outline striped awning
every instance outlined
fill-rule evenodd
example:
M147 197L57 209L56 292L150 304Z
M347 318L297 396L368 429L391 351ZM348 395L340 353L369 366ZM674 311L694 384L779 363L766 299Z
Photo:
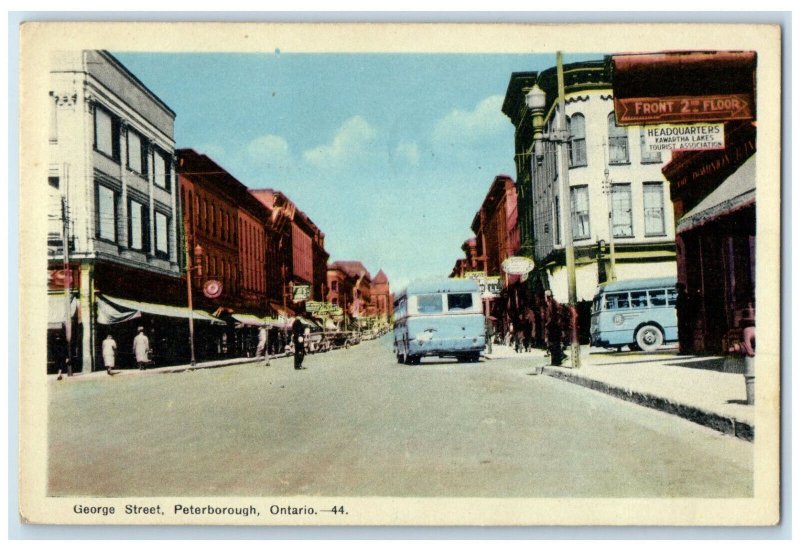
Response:
M680 219L676 227L676 233L682 233L695 229L724 215L728 214L755 202L756 172L756 166L755 155L753 155L698 204Z
M139 317L143 314L147 314L166 317L187 319L191 316L194 320L223 325L226 323L203 311L195 309L191 310L185 307L157 304L123 299L106 295L97 295L97 320L99 324L110 324L119 323Z

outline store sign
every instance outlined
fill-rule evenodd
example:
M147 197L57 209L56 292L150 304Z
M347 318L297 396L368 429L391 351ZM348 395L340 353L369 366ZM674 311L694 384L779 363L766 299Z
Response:
M642 98L614 98L616 119L618 125L634 125L668 123L687 123L738 120L752 120L754 111L751 97L746 94L718 94L720 95L700 96L646 97Z
M464 272L464 279L474 279L479 285L482 298L493 298L498 296L502 290L502 283L499 276L488 276L483 272L473 271L475 272Z
M223 286L221 282L217 280L209 280L204 283L203 288L203 293L207 298L212 299L218 298L222 292Z
M309 285L294 285L292 291L293 302L299 302L306 301L311 295L311 290Z
M705 124L666 125L644 127L643 132L645 148L652 153L668 151L704 150L725 149L725 135L723 123L707 123Z
M534 263L532 259L526 257L515 256L509 257L503 261L502 268L505 273L512 275L522 275L531 272L534 268Z
M502 290L502 284L499 276L487 276L481 281L479 281L482 298L494 298L499 296Z

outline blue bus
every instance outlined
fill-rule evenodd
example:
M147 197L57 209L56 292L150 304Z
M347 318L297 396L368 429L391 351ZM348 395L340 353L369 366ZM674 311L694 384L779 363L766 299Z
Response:
M590 331L592 346L620 349L627 345L631 350L654 351L664 344L678 341L676 303L676 277L666 277L617 281L600 285L593 300Z
M403 292L399 293L394 302L394 350L399 364L418 364L424 356L453 357L460 362L478 362L485 345L485 324L478 282L470 279L442 279L411 283Z

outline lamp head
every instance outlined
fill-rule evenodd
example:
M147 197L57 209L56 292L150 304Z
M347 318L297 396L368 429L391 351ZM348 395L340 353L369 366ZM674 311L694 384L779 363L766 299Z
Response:
M546 93L536 84L528 91L525 97L526 104L530 110L543 110L546 103Z

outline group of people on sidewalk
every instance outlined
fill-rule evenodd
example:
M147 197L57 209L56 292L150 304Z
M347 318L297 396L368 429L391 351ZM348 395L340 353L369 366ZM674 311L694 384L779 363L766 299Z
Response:
M291 327L291 332L294 360L294 369L298 370L305 369L302 365L305 355L305 341L308 330L298 316L294 321ZM133 340L132 350L139 370L145 370L150 361L151 349L149 339L145 333L143 327L138 327L136 336ZM116 367L118 344L110 332L102 342L102 356L105 369L109 375L113 375L112 369ZM269 334L266 324L260 328L256 353L256 357L263 357L269 362Z
M148 336L144 332L144 327L137 327L137 334L133 341L133 352L139 370L144 370L150 361L151 350ZM112 369L116 367L117 344L112 334L108 333L102 344L102 354L104 365L108 374L113 376Z
M309 329L297 316L291 326L291 334L294 362L294 370L306 369L302 365L305 355L305 343ZM269 333L266 325L262 325L259 331L256 353L256 358L264 357L267 364L269 363L270 350L269 341Z
M544 298L534 297L533 306L509 312L506 330L502 343L513 348L517 353L528 352L533 348L542 348L546 350L551 359L552 365L560 365L566 357L564 350L577 332L577 309L573 306L559 303L548 289L544 294Z

